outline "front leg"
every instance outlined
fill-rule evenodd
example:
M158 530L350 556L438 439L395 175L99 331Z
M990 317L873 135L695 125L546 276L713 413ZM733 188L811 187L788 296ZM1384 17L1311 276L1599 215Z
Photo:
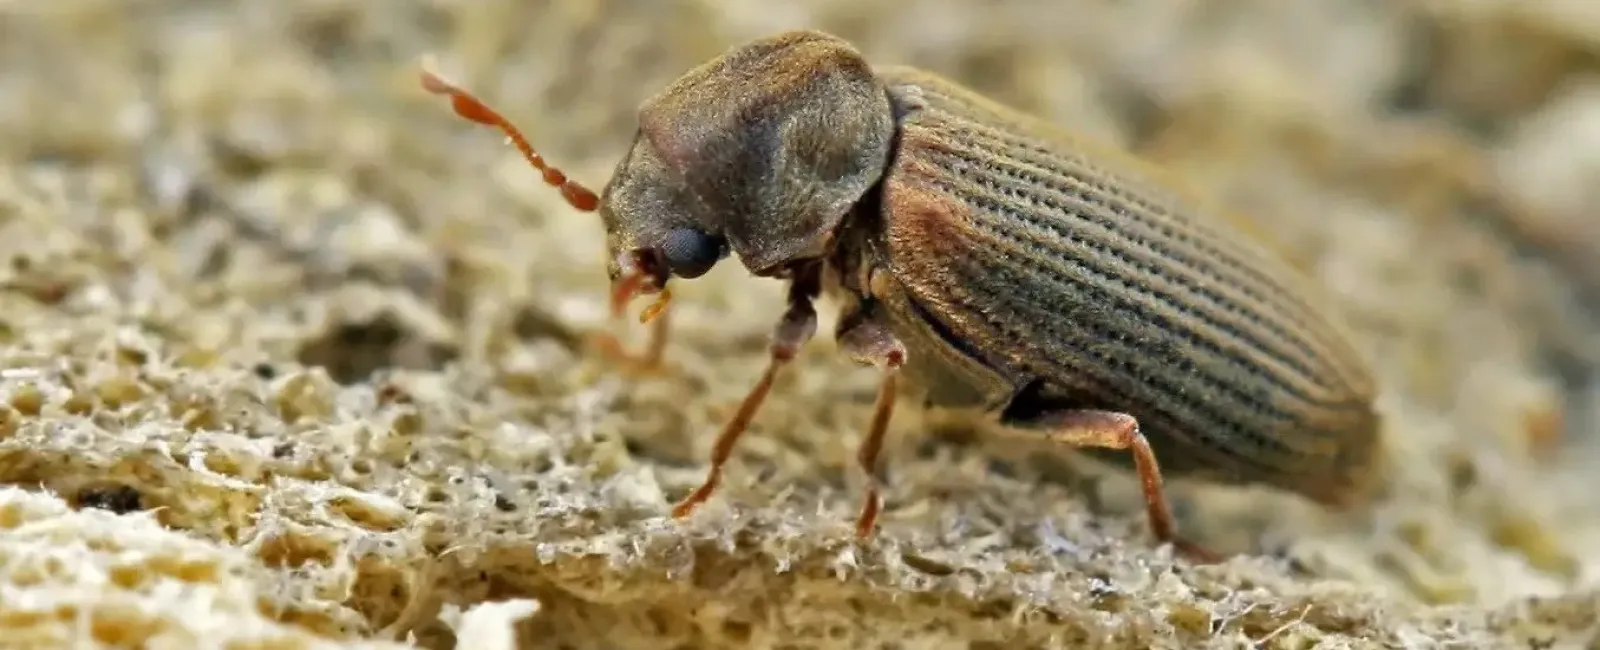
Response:
M862 305L858 304L840 318L836 331L836 338L842 352L857 363L876 367L882 375L869 428L858 448L858 462L868 481L867 494L857 521L857 538L871 537L881 508L880 488L881 480L877 471L877 464L897 397L897 380L907 355L905 346L883 323L871 318Z
M727 422L715 441L711 457L711 465L703 484L673 508L673 517L683 518L711 497L720 483L722 472L738 440L747 429L772 387L780 368L792 361L801 347L814 336L817 325L817 315L812 303L820 293L820 269L810 267L797 271L791 282L788 295L788 307L775 328L768 364L762 376L745 398L734 416Z
M643 355L635 355L624 349L621 340L612 332L597 333L592 339L605 357L622 365L625 371L638 375L660 374L665 370L662 360L668 337L671 291L661 279L651 280L657 276L645 271L651 267L637 261L613 288L610 295L611 324L614 329L624 323L628 304L637 294L641 287L647 283L660 287L655 299L640 316L640 321L649 324L648 338Z
M1179 552L1199 561L1214 562L1221 560L1217 554L1179 538L1169 504L1163 492L1163 478L1155 454L1140 429L1137 419L1128 414L1110 411L1072 409L1051 411L1032 417L1024 426L1031 429L1042 429L1050 440L1075 447L1096 447L1128 451L1132 453L1146 506L1148 521L1154 535L1160 542L1172 544ZM1022 423L1005 423L1016 426Z
M669 332L669 310L662 309L649 320L647 338L643 353L634 353L627 350L618 336L613 332L598 332L591 335L591 341L606 360L620 365L624 371L632 375L645 376L665 373L667 369L663 359ZM616 310L612 318L613 323L620 323L623 319L621 310Z

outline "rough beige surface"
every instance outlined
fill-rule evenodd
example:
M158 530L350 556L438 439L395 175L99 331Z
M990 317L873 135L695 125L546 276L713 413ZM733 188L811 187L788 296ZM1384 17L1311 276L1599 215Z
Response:
M61 0L0 5L0 483L0 647L359 647L724 648L1274 647L1581 648L1599 643L1600 498L1593 496L1600 358L1600 95L1600 12L1563 0L987 2L588 0L435 2L304 0L253 3ZM877 59L920 63L1065 123L1129 145L1180 170L1336 290L1381 371L1397 469L1393 492L1373 510L1338 518L1281 495L1174 484L1185 527L1212 546L1243 554L1221 566L1193 567L1150 545L1131 480L1035 446L900 411L887 461L891 484L882 536L860 545L848 534L861 483L851 462L874 382L817 340L762 413L717 497L688 522L672 522L666 510L700 480L712 434L759 372L780 286L741 277L731 266L678 288L672 378L631 380L578 345L583 331L605 326L599 224L565 208L493 134L461 122L416 88L415 60L426 53L527 127L549 158L598 187L632 134L633 106L684 69L741 39L804 24L852 37Z

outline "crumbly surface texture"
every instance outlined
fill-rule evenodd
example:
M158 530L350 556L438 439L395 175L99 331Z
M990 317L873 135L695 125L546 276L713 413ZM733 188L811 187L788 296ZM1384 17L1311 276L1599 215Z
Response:
M1554 0L1093 2L554 0L213 2L65 0L0 3L0 647L9 648L908 648L1584 648L1600 643L1600 498L1594 490L1600 357L1600 4ZM1184 532L1232 559L1197 566L1152 543L1132 476L1029 439L913 408L898 409L885 454L886 508L878 537L858 543L851 533L864 482L853 462L877 380L819 335L783 377L736 453L720 492L689 519L673 520L669 508L703 479L712 438L761 372L783 285L746 277L734 263L676 287L667 374L635 378L585 344L607 322L604 238L597 220L567 208L494 132L457 119L416 81L421 56L521 124L548 159L598 189L634 134L636 107L682 71L750 37L806 25L851 38L876 61L917 64L1158 161L1330 289L1379 374L1391 467L1386 491L1369 507L1339 514L1269 491L1169 482ZM642 346L645 328L631 324L624 340Z

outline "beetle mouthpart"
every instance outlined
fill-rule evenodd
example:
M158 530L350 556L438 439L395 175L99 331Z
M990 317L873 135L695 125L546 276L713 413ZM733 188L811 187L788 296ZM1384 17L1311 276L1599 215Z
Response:
M617 261L619 272L618 279L613 286L611 298L612 316L621 318L631 300L640 295L657 294L657 298L640 316L641 323L647 323L659 316L666 308L671 299L671 294L666 285L668 277L664 265L658 262L659 257L652 249L636 249L620 255Z
M613 287L611 308L614 317L620 318L633 298L640 295L656 294L656 299L644 309L639 318L640 323L647 324L664 313L671 301L672 295L669 288L663 287L657 289L646 273L628 273Z
M643 293L641 285L644 281L644 275L637 272L624 272L613 286L611 293L611 311L614 317L620 317L634 297Z
M657 295L656 299L640 314L640 324L647 324L665 312L672 299L672 295L669 288L663 287Z

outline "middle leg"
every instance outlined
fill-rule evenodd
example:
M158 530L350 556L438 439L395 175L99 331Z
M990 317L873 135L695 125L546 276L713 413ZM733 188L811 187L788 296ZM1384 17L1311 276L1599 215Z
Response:
M862 539L872 536L881 507L881 480L877 468L878 461L897 397L897 380L907 355L904 345L884 324L868 317L860 305L856 305L849 313L842 315L836 333L836 338L842 352L859 364L875 366L880 372L881 377L871 421L866 434L858 448L857 460L868 481L865 499L857 520L857 537Z

